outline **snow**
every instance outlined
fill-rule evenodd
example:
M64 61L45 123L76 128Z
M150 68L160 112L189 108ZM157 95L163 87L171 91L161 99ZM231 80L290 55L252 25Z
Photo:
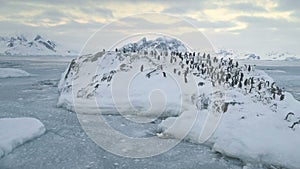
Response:
M24 143L40 136L45 133L46 130L43 124L38 120L34 118L0 118L0 158L9 153L13 151L13 149L20 145L24 144Z
M231 157L242 159L245 162L258 162L291 168L298 168L300 165L299 159L300 153L294 150L300 146L300 129L298 125L294 130L288 127L294 122L299 120L300 115L299 111L300 103L294 99L290 93L286 93L286 97L284 102L280 101L276 101L271 105L266 105L259 102L258 100L246 97L239 91L230 90L226 92L226 97L225 102L235 99L244 104L229 106L228 111L222 115L222 119L212 137L204 143L211 147L216 151ZM188 112L184 112L181 116L168 118L161 123L160 127L164 134L176 138L180 138L181 134L181 130L183 126L179 126L171 131L167 130L176 120L180 119L184 121L186 125L191 123L195 120L187 117L181 117L185 114L190 114L197 113L197 119L192 129L185 139L195 143L203 143L201 136L203 129L207 124L205 123L208 115L210 115L212 110L195 110ZM288 112L296 113L291 119L283 120ZM273 104L277 104L277 108L272 110Z
M23 77L32 76L29 73L23 70L14 68L0 68L0 78L8 78L19 77Z

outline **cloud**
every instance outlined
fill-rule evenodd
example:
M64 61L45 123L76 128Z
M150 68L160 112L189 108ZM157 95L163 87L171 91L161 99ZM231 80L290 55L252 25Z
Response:
M153 30L157 31L172 32L179 34L189 34L191 32L201 31L206 33L218 43L245 48L250 45L253 48L260 48L259 43L268 43L268 48L276 47L280 46L288 48L296 48L297 37L299 37L300 27L300 1L296 0L229 0L225 1L221 0L212 1L208 0L201 0L197 1L191 0L184 1L178 0L173 1L145 0L118 0L114 1L104 0L97 2L90 0L59 1L57 0L48 1L44 0L30 0L26 1L5 1L1 2L0 11L0 32L6 34L18 31L22 32L36 32L59 38L65 41L69 44L75 44L74 41L81 42L79 39L85 39L91 34L103 26L113 21L117 21L105 29L107 36L113 36L113 33L124 34L141 30L145 32ZM154 13L153 16L149 15L137 15L146 12ZM160 12L167 15L154 15ZM275 32L278 36L273 36ZM278 38L283 39L278 42ZM292 47L287 47L288 43ZM252 42L259 42L258 44Z
M228 8L234 10L242 11L255 12L264 12L267 10L264 7L255 5L256 4L250 3L236 3L228 5Z

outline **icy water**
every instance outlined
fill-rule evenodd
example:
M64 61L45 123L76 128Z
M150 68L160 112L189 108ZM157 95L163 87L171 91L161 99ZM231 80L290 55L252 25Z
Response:
M81 169L88 168L156 168L203 168L207 169L230 168L243 168L243 163L238 160L224 157L205 146L182 142L168 152L152 157L140 159L134 159L126 158L114 155L102 149L93 142L83 131L77 119L76 114L60 108L56 107L58 96L57 83L71 58L45 57L8 57L0 56L0 67L18 68L33 74L33 77L0 79L0 118L7 117L33 117L42 121L45 125L47 130L46 134L17 148L11 153L0 160L0 169L50 169L54 168L58 169L67 168ZM295 66L270 63L266 66L260 65L256 63L260 69L264 69L281 85L289 91L293 92L294 96L299 100L300 92L300 66L294 63ZM149 124L141 126L129 124L125 122L119 116L108 116L107 120L111 121L113 125L125 124L127 135L133 135L142 136L155 131L156 124Z
M241 61L242 65L244 63L249 64L256 65L256 69L260 69L263 70L271 76L275 81L278 86L284 87L286 91L292 93L295 98L296 99L300 101L300 61L247 61L245 62Z

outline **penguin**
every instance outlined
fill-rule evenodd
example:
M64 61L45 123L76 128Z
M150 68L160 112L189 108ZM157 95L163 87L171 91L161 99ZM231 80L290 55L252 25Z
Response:
M212 80L211 83L212 81L212 86L215 87L215 81Z
M231 87L234 87L235 84L233 78L231 82Z
M188 82L186 76L184 79L186 84Z
M238 87L241 88L242 88L242 82L240 80L239 83Z
M112 78L111 74L109 77L108 75L107 82L110 82Z
M277 91L278 95L282 95L282 89L278 87Z
M204 84L204 82L200 82L199 81L198 86L203 86Z
M176 69L174 67L174 73L176 73Z
M251 66L249 64L248 68L248 72L252 71L251 70Z
M236 78L234 79L235 85L238 85L238 79Z
M242 72L240 76L240 81L243 81L244 75Z
M256 88L252 86L251 87L249 91L249 93L251 93L253 88Z
M275 83L274 81L271 85L271 88L274 88Z
M225 80L227 83L229 80L230 79L228 75L226 75Z
M227 112L229 103L224 102L226 103L222 104L221 109L222 107L223 113Z
M183 60L183 58L180 54L179 57L181 60L182 62Z
M207 69L206 68L202 70L202 74L204 75L206 73Z
M258 85L258 90L260 91L262 87L261 85L262 85L261 81Z
M292 112L289 112L284 119L285 120L289 121L288 120L288 117L291 115L295 116L293 115L296 115Z
M188 72L186 70L184 73L185 78L187 76Z
M141 65L140 71L143 72L143 69L144 71L143 65Z
M163 77L166 77L166 73L165 72L161 72L163 73Z
M283 93L280 97L280 101L284 100L285 95Z
M254 77L251 77L250 80L251 85L255 84L254 83Z
M267 81L266 82L267 87L269 87L270 83L271 82Z
M179 70L178 73L179 77L181 74L181 72Z
M235 67L238 68L239 64L237 60L236 63Z
M289 126L289 128L294 129L294 126L300 123L300 120L295 122L291 125L293 126Z
M232 64L232 62L233 60L229 58L229 62L228 65L231 66Z

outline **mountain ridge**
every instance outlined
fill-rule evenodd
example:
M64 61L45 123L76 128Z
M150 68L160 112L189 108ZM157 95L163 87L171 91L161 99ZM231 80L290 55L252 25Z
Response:
M23 56L28 55L60 55L64 56L71 55L77 55L76 51L68 50L64 49L62 45L54 41L47 38L47 39L38 34L31 39L21 34L20 35L8 36L0 36L0 53L4 55L19 55Z

